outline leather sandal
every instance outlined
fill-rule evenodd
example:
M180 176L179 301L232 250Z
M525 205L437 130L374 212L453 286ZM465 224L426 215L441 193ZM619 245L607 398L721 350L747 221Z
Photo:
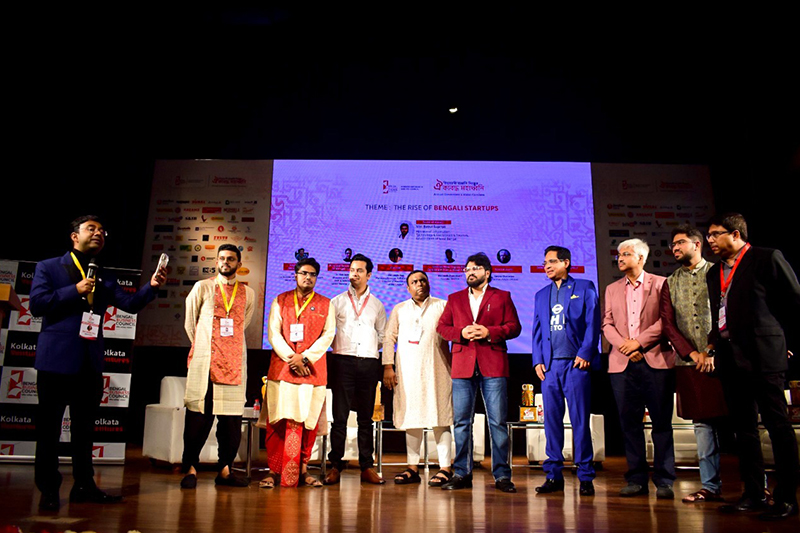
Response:
M688 495L681 499L683 503L692 503L715 502L724 502L724 498L720 495L703 488L696 492Z
M300 487L307 486L307 487L320 488L323 486L323 483L315 477L307 473L301 473L301 475L298 484Z
M432 487L441 487L445 483L449 482L452 478L452 472L446 471L441 469L429 480L428 485ZM443 475L445 477L439 477Z
M264 489L272 489L275 487L277 475L269 474L259 482L259 488Z
M421 479L418 472L411 469L412 468L408 468L402 472L398 474L394 478L394 483L400 485L407 484L420 483ZM404 474L408 473L408 475Z

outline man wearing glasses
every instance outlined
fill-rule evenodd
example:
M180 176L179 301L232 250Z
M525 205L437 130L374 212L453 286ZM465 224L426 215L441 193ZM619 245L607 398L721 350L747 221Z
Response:
M361 254L356 254L350 263L348 290L332 299L332 304L336 314L336 332L333 343L333 352L328 360L329 382L333 399L333 421L331 429L331 450L329 457L332 467L328 472L323 483L327 485L337 484L346 465L344 457L348 416L352 409L357 413L359 461L362 483L383 484L383 480L374 469L373 416L377 385L384 375L378 347L382 344L386 322L386 314L384 306L370 291L368 284L373 268L372 260Z
M671 250L680 267L671 274L663 286L660 313L663 329L680 359L676 358L677 409L680 417L693 420L702 489L682 498L683 503L723 502L721 494L720 455L717 429L719 418L728 414L719 380L708 375L714 370L714 357L709 356L708 335L711 328L711 316L706 279L707 272L714 265L702 258L702 233L691 225L681 225L672 230Z
M533 362L535 371L542 383L545 418L546 451L548 457L543 466L547 477L545 483L536 489L537 494L564 492L563 464L564 428L563 424L565 399L569 410L574 442L574 462L580 484L579 493L583 496L595 495L593 483L595 474L590 426L591 377L589 371L600 366L598 347L600 331L600 312L597 292L592 281L575 279L570 276L571 254L569 249L559 246L549 246L545 251L544 269L547 276L552 282L537 292L535 299L533 343Z
M490 287L492 266L489 259L483 252L469 257L464 270L468 288L450 295L436 330L444 339L452 342L452 361L454 432L456 452L453 478L441 487L445 490L456 490L472 487L473 448L472 443L472 421L477 391L481 389L490 426L492 449L492 470L495 481L495 488L503 492L514 493L516 489L511 479L511 469L508 463L507 406L507 380L509 373L506 341L518 337L521 331L520 321L509 292Z
M760 519L779 520L798 514L797 489L798 451L796 438L788 416L784 388L789 356L788 343L796 333L800 311L800 285L791 267L778 250L753 247L749 244L746 220L741 214L731 213L712 218L707 237L710 248L723 260L708 271L707 280L711 309L711 331L708 343L715 348L717 368L735 427L744 493L737 503L720 507L723 512L765 510ZM770 435L774 453L777 483L773 495L776 503L769 508L767 496L763 490L764 470L758 427L758 414Z
M271 473L260 482L261 488L273 488L275 483L274 475L279 475L281 487L309 486L320 487L322 483L307 473L307 466L317 434L317 427L326 396L327 373L326 352L334 339L336 320L331 301L314 290L320 270L320 264L313 258L305 258L294 264L296 287L277 296L271 305L268 322L268 337L273 349L268 373L267 392L268 424L266 428L266 446Z
M672 487L675 477L672 419L674 383L674 354L662 332L662 324L659 313L660 299L665 278L645 272L644 268L649 252L648 244L639 239L629 239L619 244L617 260L619 269L625 277L607 286L605 294L605 311L602 328L603 334L610 345L609 366L610 381L617 405L624 438L628 470L625 475L627 485L620 490L620 496L629 497L648 494L648 468L644 435L643 418L647 408L651 419L654 448L653 482L657 489L657 499L674 499Z
M137 313L156 297L158 288L165 280L167 271L162 267L134 294L125 293L111 273L98 272L97 257L103 249L107 234L98 216L89 215L76 218L71 225L72 250L61 257L37 263L30 293L30 311L33 316L43 317L36 353L38 405L37 410L37 440L35 464L35 482L41 493L40 510L57 511L60 506L59 490L62 480L58 467L58 445L65 408L69 404L71 421L71 441L74 484L70 494L70 502L115 503L123 499L119 496L113 496L99 489L95 483L92 462L92 445L96 410L102 397L103 341L102 317L107 307L112 305L131 313Z

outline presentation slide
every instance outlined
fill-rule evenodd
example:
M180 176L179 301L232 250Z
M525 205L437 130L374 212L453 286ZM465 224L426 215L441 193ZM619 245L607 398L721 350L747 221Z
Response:
M542 268L545 247L556 244L568 247L572 253L572 275L598 282L590 163L527 162L376 161L275 160L274 166L265 299L263 347L269 349L267 319L273 297L295 286L293 266L302 257L315 257L322 269L315 290L330 298L346 290L348 283L349 259L358 252L371 258L375 265L369 285L373 294L383 302L388 314L396 304L408 298L405 277L414 269L423 269L429 276L432 295L443 298L466 287L463 269L468 256L483 251L493 264L491 286L510 291L522 324L522 335L508 344L510 353L531 353L534 293L549 282Z

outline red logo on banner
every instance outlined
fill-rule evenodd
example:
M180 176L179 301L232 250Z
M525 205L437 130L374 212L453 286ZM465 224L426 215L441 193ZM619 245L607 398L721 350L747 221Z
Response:
M32 316L29 310L29 298L21 298L21 306L19 312L19 316L17 322L18 326L31 326Z
M9 377L7 398L12 399L20 399L23 389L23 384L25 372L24 370L12 370Z
M104 322L103 329L106 331L115 331L116 327L117 314L118 308L111 306L106 309L104 316Z
M104 446L100 446L94 445L92 447L92 457L95 458L100 458L104 457Z
M0 455L5 455L7 456L14 455L14 444L0 444Z
M109 404L110 388L110 376L103 375L103 393L102 397L101 404Z
M389 182L388 180L383 180L383 185L382 190L383 194L388 194Z

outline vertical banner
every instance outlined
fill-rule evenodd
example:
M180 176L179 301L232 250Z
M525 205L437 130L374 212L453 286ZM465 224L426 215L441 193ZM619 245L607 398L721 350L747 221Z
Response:
M157 346L189 346L189 341L184 330L185 300L196 281L216 276L216 251L221 244L234 244L241 252L243 265L236 277L251 286L257 295L256 312L246 336L248 347L260 347L267 248L268 244L273 162L269 161L190 160L186 161L158 161L155 168L142 268L148 271L154 270L162 253L169 255L168 279L157 298L139 320L137 344Z
M13 284L22 304L22 310L10 312L8 328L0 330L0 461L31 462L35 455L37 388L37 374L34 365L38 335L41 328L41 318L32 317L28 310L29 294L35 268L35 262L0 261L0 279ZM137 317L110 306L104 313L105 361L103 380L103 396L97 412L93 450L94 462L121 463L125 460L125 436L131 378L131 351L136 332ZM127 292L135 292L140 286L140 273L132 270L107 268L103 270L114 274L120 287ZM63 417L59 456L69 457L67 446L71 439L69 408Z

